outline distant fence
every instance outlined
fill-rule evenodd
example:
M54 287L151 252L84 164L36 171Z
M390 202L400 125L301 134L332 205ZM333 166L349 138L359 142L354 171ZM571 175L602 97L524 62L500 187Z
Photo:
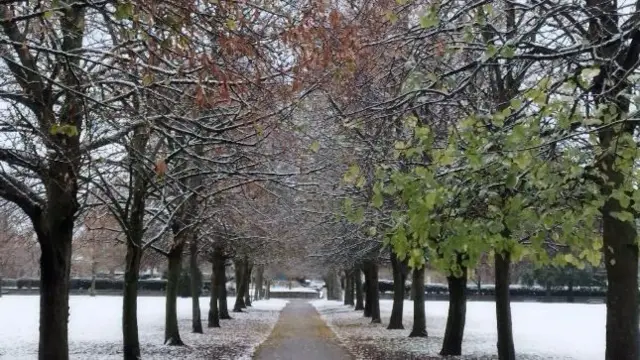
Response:
M311 292L307 291L303 292L289 291L277 291L271 290L269 293L270 298L289 299L316 299L320 297L320 292Z
M591 302L595 302L606 297L606 289L597 287L575 287L571 289L567 287L563 288L552 288L548 290L540 287L526 287L519 285L512 285L509 290L511 296L515 301L522 300L543 298L550 301L562 301L571 300ZM486 286L479 287L470 285L467 289L467 296L471 299L493 299L496 290L491 286ZM436 300L448 298L448 289L447 285L441 284L425 284L425 294L427 299ZM379 281L379 290L382 294L382 298L392 298L393 288L393 281ZM405 292L407 296L410 292L410 285L405 287Z

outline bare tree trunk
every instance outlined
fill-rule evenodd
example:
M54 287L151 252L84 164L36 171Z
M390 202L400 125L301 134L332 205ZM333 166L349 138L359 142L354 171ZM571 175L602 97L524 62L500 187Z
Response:
M210 307L208 315L208 327L220 327L220 314L218 308L218 299L220 295L219 278L224 275L220 273L220 268L219 263L224 261L221 254L220 250L216 248L212 255L212 269L211 286L210 303ZM224 270L224 264L223 267Z
M244 273L246 269L244 263L244 259L236 259L234 263L235 267L236 289L236 298L233 310L233 312L242 312L242 308L246 308L244 301L244 283L245 285L244 277Z
M391 261L393 272L393 278L394 282L393 287L393 302L390 320L387 329L404 329L403 322L403 312L404 296L406 277L406 264L399 260L393 250L391 253Z
M97 263L94 256L92 260L91 267L91 283L89 291L89 295L93 297L96 295L96 281Z
M254 290L254 300L261 300L264 296L263 284L263 280L264 266L262 265L258 265L256 269L255 281Z
M354 277L352 273L352 269L347 269L349 270L345 270L345 288L344 305L348 305L353 306L354 304Z
M422 268L418 269L414 268L412 276L412 284L414 295L413 300L414 312L413 327L409 337L428 337L426 326L425 297L424 279L425 269L425 265Z
M356 311L364 310L363 287L361 274L359 268L355 267L352 272L353 274L355 290L356 301L355 308Z
M466 315L467 268L462 265L460 255L458 261L462 269L462 273L460 277L456 277L452 275L447 277L449 292L449 307L445 334L440 355L447 356L461 355Z
M178 244L169 252L168 257L169 262L166 295L165 331L165 345L184 345L180 337L177 316L177 295L179 276L180 278L183 244Z
M200 277L198 265L198 243L196 234L193 234L190 242L190 283L192 303L192 332L202 334L203 332L201 317L201 313L199 301L200 291L200 286L199 277Z
M271 279L270 281L270 279L266 281L265 299L270 299Z
M140 359L140 348L138 327L137 314L137 306L138 284L141 256L142 258L142 250L137 241L138 240L127 240L127 249L125 259L126 263L124 277L123 302L123 315L122 320L123 342L123 352L125 360L136 360ZM131 236L136 238L136 234Z
M39 360L65 360L69 359L68 348L69 282L71 258L71 241L73 229L73 217L64 220L52 215L49 224L50 231L45 237L41 232L38 236L42 250L40 262L40 315Z
M370 274L367 270L367 266L368 265L364 264L362 269L364 276L364 283L363 287L364 293L364 317L371 317L372 309L372 295L370 290L371 288Z
M497 328L498 340L497 344L498 352L498 356L500 360L515 360L515 350L513 338L509 288L509 274L511 262L510 253L505 251L505 252L495 254L495 288L496 308Z
M365 269L367 276L367 302L365 308L369 307L370 311L370 315L372 319L371 323L381 323L379 300L378 272L378 267L376 261L367 261L365 264Z
M249 307L252 306L251 304L250 289L251 282L251 278L253 267L250 262L246 258L245 261L244 284L244 299L245 307Z
M227 300L226 277L226 260L222 255L217 263L219 267L219 273L221 274L218 279L219 301L219 316L221 320L227 320L232 319L229 313L228 309Z

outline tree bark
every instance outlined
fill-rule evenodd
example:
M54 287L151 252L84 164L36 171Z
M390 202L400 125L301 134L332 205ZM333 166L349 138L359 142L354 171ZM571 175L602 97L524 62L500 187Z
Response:
M211 286L210 303L210 307L208 315L208 327L220 327L220 315L218 307L218 299L220 295L219 278L223 276L220 272L220 268L219 263L223 262L222 255L220 250L216 248L213 252L212 257L212 271ZM224 270L224 264L223 267Z
M234 263L236 283L236 298L233 310L233 312L242 312L242 309L247 307L244 302L244 276L245 268L243 259L236 259Z
M354 280L356 302L354 310L359 311L364 310L363 289L362 279L359 267L355 267L352 272Z
M218 302L219 312L219 316L221 320L227 320L232 319L229 313L228 308L227 302L226 275L226 260L223 254L221 249L220 251L221 255L216 263L218 267L218 272L220 275L217 280L218 280L218 285L217 283L219 294Z
M352 272L352 270L345 270L345 286L344 305L353 306L354 304L354 278Z
M640 358L639 339L638 306L639 302L638 291L638 247L636 241L637 234L635 227L635 223L623 222L609 215L604 216L603 248L608 282L606 304L607 308L606 323L606 343L605 360L635 360ZM606 202L618 201L612 198Z
M248 307L252 306L251 303L250 289L251 281L251 276L253 268L249 261L245 259L245 270L243 276L244 274L244 299L245 307Z
M198 254L198 249L197 236L194 234L191 239L190 244L190 283L192 303L192 332L202 334L203 332L199 299L200 293L200 287L201 285L199 281Z
M71 242L73 227L72 217L65 221L50 222L60 227L50 227L51 231L46 238L39 237L42 252L40 262L40 317L39 360L65 360L69 359L68 350L69 283L71 258Z
M367 306L370 302L370 314L372 319L371 323L381 323L379 300L378 272L378 264L374 261L369 261L366 266L368 275L368 289L367 287L369 293L368 297Z
M264 266L262 265L258 265L256 269L255 281L254 290L254 300L260 300L264 297L263 284L263 280Z
M425 297L424 279L425 269L424 265L421 269L413 269L412 278L412 285L414 292L413 304L414 310L413 327L409 337L428 337L426 326Z
M91 269L91 283L89 291L89 295L93 297L96 295L96 281L97 263L94 258L93 260L92 258Z
M467 284L467 268L461 265L462 273L460 277L456 277L452 275L447 277L449 293L449 307L447 321L443 343L440 355L447 356L461 355L466 316ZM461 263L460 256L457 261Z
M391 253L391 260L393 275L393 302L390 320L387 329L404 329L403 322L403 312L404 296L406 277L406 264L399 260L393 250Z
M180 337L177 316L177 295L179 276L180 278L183 243L179 243L169 252L168 257L169 262L168 269L168 274L166 294L165 332L165 345L184 345Z
M372 301L370 289L371 287L370 282L371 284L370 278L369 280L370 275L367 269L368 269L367 264L363 265L364 281L364 286L363 284L365 301L364 308L364 317L372 317Z
M123 315L122 320L123 342L123 352L125 360L137 360L141 358L137 317L137 302L139 274L141 257L143 252L137 240L127 240L127 249L125 259L126 263L124 277L123 302ZM132 236L137 239L135 235Z
M265 299L269 300L270 298L271 280L267 280L266 282Z
M505 252L495 254L495 288L496 310L497 328L498 340L497 344L498 352L498 358L501 360L515 360L515 350L512 329L512 323L510 303L509 284L510 283L509 274L511 262L510 253L505 251Z

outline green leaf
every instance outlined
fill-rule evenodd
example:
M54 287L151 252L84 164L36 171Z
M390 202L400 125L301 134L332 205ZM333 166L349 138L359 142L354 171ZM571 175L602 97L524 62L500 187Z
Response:
M508 173L506 180L505 179L505 184L508 188L513 189L514 189L517 183L517 178L515 174L511 173L509 175Z
M634 221L634 217L632 213L626 211L622 211L620 212L610 212L609 215L623 222L632 222Z
M142 79L142 83L144 86L148 86L152 84L154 80L154 77L152 73L148 73L144 75Z
M133 15L134 11L134 7L132 3L127 1L128 2L123 2L119 3L116 5L115 18L118 20L130 19Z
M235 21L236 20L231 19L227 19L226 22L226 26L229 30L233 31L237 29L237 25Z
M309 148L312 152L316 153L318 152L320 148L320 144L318 140L315 140L309 147Z
M429 14L420 17L419 22L420 20L420 26L425 29L428 29L436 26L439 24L439 20L435 12L429 12Z

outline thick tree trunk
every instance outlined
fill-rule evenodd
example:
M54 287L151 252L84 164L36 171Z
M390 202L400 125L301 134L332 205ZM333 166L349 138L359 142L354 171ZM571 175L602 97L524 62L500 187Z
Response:
M222 250L219 251L221 255L216 263L219 271L216 274L220 274L217 285L219 293L218 303L219 309L219 316L221 320L227 320L232 319L229 313L228 309L227 300L226 277L226 260L222 254Z
M220 316L218 308L219 288L218 284L219 282L219 277L223 274L220 274L219 264L222 260L222 257L218 249L214 249L212 257L211 293L210 296L210 308L208 314L208 327L220 327Z
M412 278L412 286L414 291L413 304L414 308L413 327L409 337L428 337L426 326L425 297L424 279L425 269L424 265L421 269L413 269Z
M396 254L392 250L391 257L391 261L393 273L393 302L390 320L387 329L404 329L403 322L403 312L404 296L406 277L406 265L397 258Z
M245 260L245 270L243 276L244 274L244 299L245 307L249 307L252 306L251 303L250 289L251 281L251 276L253 267L248 260Z
M354 278L352 272L352 270L346 270L345 273L345 286L344 305L354 306Z
M372 261L367 263L368 283L368 292L369 292L367 304L371 303L370 308L371 313L372 323L381 323L379 300L378 272L378 266L376 262Z
M236 298L233 310L233 312L242 312L242 308L246 308L244 301L244 283L245 285L244 276L245 268L243 259L237 259L234 263L236 283Z
M184 345L180 337L177 316L177 297L178 283L180 275L183 245L179 244L170 251L168 257L169 262L168 269L168 275L166 293L165 333L165 345Z
M199 273L198 262L198 249L197 236L193 235L190 242L190 283L192 302L192 331L195 333L203 333L201 318L201 313L199 301L200 291Z
M263 299L264 295L263 286L263 281L264 266L262 265L258 265L256 269L255 281L254 290L254 300L259 300Z
M456 277L452 275L447 277L449 293L449 307L446 328L442 347L440 355L446 356L461 355L466 315L467 268L461 265L462 273L460 277Z
M359 268L355 267L353 271L352 270L353 275L355 290L355 295L356 299L355 310L357 311L364 310L363 287L361 274Z
M40 271L41 276L40 285L40 313L39 360L65 360L69 359L68 348L69 286L71 255L71 243L73 228L73 218L49 223L51 229L47 237L39 236L41 248Z
M510 303L509 285L510 281L509 276L511 261L510 252L495 253L495 290L496 310L497 328L498 340L497 344L498 352L498 358L501 360L516 360L512 328L512 323Z
M635 360L640 358L639 339L638 306L639 302L638 293L638 246L636 242L637 233L633 222L623 222L612 216L608 215L603 217L603 247L608 283L607 291L606 340L605 360ZM608 204L609 209L607 214L616 209L613 204ZM617 200L612 198L606 203L615 202L618 208Z
M136 360L140 359L140 348L137 315L137 306L138 284L141 256L142 258L142 250L137 242L127 241L127 249L125 259L126 263L124 277L123 302L123 315L122 320L123 342L123 348L124 360Z
M365 303L364 306L364 317L371 317L372 309L372 301L370 289L371 288L369 276L370 277L369 271L368 273L367 269L367 265L363 265L364 281L364 286L363 284L364 292Z

